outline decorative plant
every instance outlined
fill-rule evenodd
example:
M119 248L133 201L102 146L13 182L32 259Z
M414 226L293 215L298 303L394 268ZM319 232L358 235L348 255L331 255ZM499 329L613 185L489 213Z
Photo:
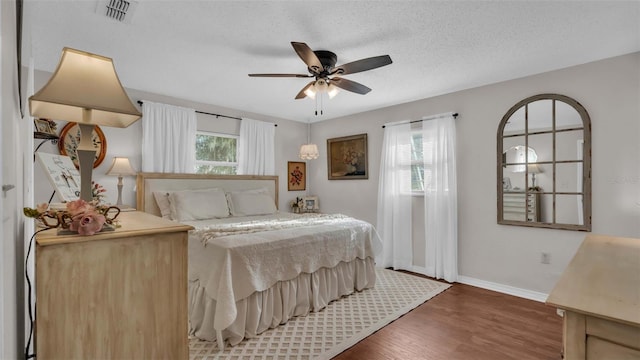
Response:
M304 202L302 198L298 197L296 197L296 199L291 201L290 206L295 209L296 208L302 208L304 204Z
M45 227L50 228L61 228L76 232L81 235L92 235L102 230L103 226L106 224L119 227L115 220L120 213L120 209L114 206L99 205L96 201L88 202L80 199L66 203L66 209L62 210L50 209L47 203L38 204L35 209L26 207L23 210L25 216L41 220Z
M101 185L93 181L92 182L92 195L93 201L97 203L98 204L102 203L105 196L106 189Z

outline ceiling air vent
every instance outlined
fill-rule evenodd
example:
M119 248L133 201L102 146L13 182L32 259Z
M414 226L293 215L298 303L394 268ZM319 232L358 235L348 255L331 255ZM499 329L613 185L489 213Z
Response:
M130 24L134 13L137 7L138 3L137 1L118 0L99 0L96 9L96 13L100 14L112 19L122 22Z

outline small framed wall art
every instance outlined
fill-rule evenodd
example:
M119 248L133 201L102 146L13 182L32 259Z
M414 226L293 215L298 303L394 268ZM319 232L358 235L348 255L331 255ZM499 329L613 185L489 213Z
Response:
M70 122L65 125L61 131L58 145L60 154L69 156L77 169L79 166L78 159L76 150L80 142L80 129L77 123ZM91 140L96 152L95 158L93 166L95 169L104 160L107 150L107 143L104 134L97 124L93 129Z
M289 161L287 168L288 187L288 191L302 191L306 190L306 162L295 162Z
M368 179L367 134L356 135L336 138L327 140L328 162L328 180L341 179Z
M34 119L34 121L35 131L39 133L52 134L53 132L48 121L45 119Z
M303 197L303 204L304 202L303 208L303 212L317 212L319 209L318 197L316 196L305 196L307 197Z

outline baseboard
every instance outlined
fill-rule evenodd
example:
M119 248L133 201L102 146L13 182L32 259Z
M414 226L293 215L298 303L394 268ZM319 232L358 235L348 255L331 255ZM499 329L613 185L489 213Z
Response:
M515 287L492 282L474 278L465 276L458 276L457 282L464 284L498 292L523 298L541 302L545 302L548 296L548 294L533 291Z
M548 296L548 294L501 284L465 276L461 276L459 275L456 282L481 288L506 294L523 298L540 302L545 302ZM433 273L433 271L428 271L429 269L417 266L412 266L409 270L419 274L427 275L429 273Z

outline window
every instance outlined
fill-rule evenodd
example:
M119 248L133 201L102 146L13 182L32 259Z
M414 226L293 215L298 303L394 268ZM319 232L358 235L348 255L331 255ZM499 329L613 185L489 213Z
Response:
M411 192L417 195L423 194L426 189L432 189L433 183L432 185L433 163L433 142L423 140L423 130L413 131L411 135Z
M197 174L217 174L232 175L237 173L237 150L238 136L225 134L198 131L196 134L196 160L195 169Z
M424 187L425 169L423 159L423 149L422 134L418 132L413 132L411 138L411 192L424 192Z

